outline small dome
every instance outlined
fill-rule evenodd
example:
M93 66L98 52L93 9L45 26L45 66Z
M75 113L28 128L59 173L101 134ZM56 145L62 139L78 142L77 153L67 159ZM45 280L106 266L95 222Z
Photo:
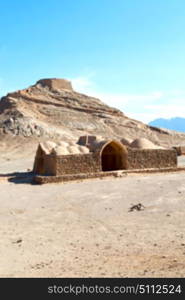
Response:
M78 144L74 141L69 141L68 144L68 146L76 146Z
M89 149L87 147L83 146L78 146L78 150L79 148L80 153L85 154L85 153L89 153Z
M60 146L58 146L54 149L53 149L52 153L58 156L63 155L68 155L69 153L66 147Z
M131 139L127 138L122 138L120 141L123 145L130 146L130 143L133 141Z
M64 141L61 141L57 144L64 147L67 147L69 144L68 143Z
M162 149L164 148L154 144L150 141L145 138L137 138L139 139L135 139L130 145L132 148L147 149Z
M66 149L68 149L69 154L80 154L80 149L79 151L78 146L70 146Z

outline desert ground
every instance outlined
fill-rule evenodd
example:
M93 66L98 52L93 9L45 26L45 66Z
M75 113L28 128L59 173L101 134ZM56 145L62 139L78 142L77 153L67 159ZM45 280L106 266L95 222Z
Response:
M185 271L185 172L147 175L130 175L120 178L111 178L87 180L86 181L43 185L32 185L29 179L12 179L12 175L16 172L25 172L33 167L33 148L27 148L27 156L22 154L14 147L11 152L1 151L0 167L0 277L184 277ZM145 210L128 212L131 205L141 203ZM185 164L185 158L181 157L179 161L180 166Z

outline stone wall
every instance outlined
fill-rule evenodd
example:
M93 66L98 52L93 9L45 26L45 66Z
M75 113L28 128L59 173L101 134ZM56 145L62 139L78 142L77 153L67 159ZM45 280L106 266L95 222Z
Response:
M37 175L33 177L33 182L39 184L53 183L60 182L71 181L78 180L78 182L82 180L94 178L97 178L102 179L102 178L111 176L115 178L126 177L133 174L137 175L144 174L150 174L159 173L159 174L171 172L184 172L185 168L175 167L176 168L173 167L169 168L163 168L147 169L127 170L120 171L104 172L89 173L83 174L62 175L56 176L47 176Z
M102 171L101 162L101 156L99 152L92 152L85 154L76 154L57 156L49 154L48 155L44 154L37 153L36 165L35 173L37 174L49 176L62 176L66 175L87 174L97 173ZM177 154L176 150L172 149L167 150L157 149L149 149L145 150L137 149L132 149L128 147L128 164L127 169L130 170L144 169L148 169L177 168Z
M172 149L167 150L159 149L134 149L128 148L128 169L135 169L156 168L163 168L176 167L177 165L177 155L176 151Z
M89 153L87 154L75 154L71 155L57 156L56 159L56 175L78 174L99 172L101 170L99 153Z

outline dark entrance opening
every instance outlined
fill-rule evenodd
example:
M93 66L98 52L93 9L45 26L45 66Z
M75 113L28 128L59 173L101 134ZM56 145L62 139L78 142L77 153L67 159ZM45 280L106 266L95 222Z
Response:
M125 148L121 145L119 143L113 142L108 143L103 149L101 154L101 158L102 170L105 171L117 170L126 169L127 167L127 152Z

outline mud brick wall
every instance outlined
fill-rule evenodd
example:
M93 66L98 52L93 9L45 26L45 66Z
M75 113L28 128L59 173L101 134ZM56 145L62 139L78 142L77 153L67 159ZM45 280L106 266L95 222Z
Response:
M56 157L56 175L57 175L78 174L99 172L100 170L100 158L99 153L90 153L86 154L81 154L65 155Z
M172 147L176 150L177 154L177 155L181 156L179 155L185 155L185 146L174 146L176 147Z
M176 167L177 165L177 153L176 151L172 149L167 150L159 149L133 149L129 148L128 151L128 169L134 169L155 168L159 168Z
M55 156L49 155L47 155L43 153L37 152L34 163L33 172L33 173L43 175L56 175L56 160Z
M52 155L45 155L44 158L44 175L51 175L49 176L53 175L56 176L56 156Z
M180 153L181 155L185 155L185 146L181 146L180 149Z
M181 151L181 147L180 146L178 147L177 148L176 146L172 148L176 150L178 156L182 155Z

